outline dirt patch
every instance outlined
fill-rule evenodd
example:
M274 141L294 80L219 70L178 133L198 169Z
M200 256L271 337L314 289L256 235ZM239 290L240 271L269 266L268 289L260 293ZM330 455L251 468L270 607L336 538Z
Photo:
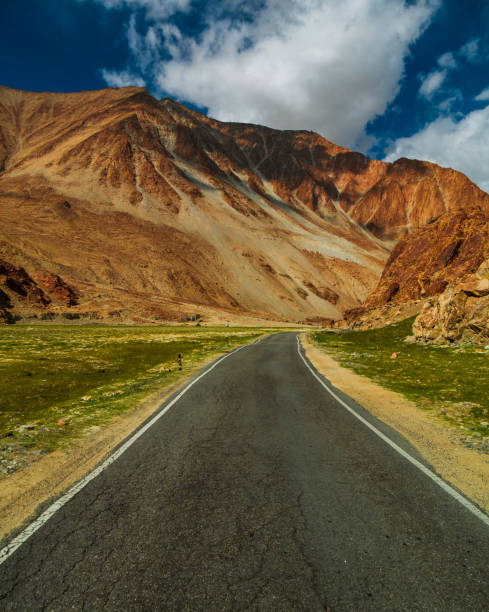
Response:
M384 388L368 379L341 366L330 356L316 347L302 335L301 341L308 357L320 373L327 377L332 384L350 396L372 414L400 433L410 442L441 477L459 490L481 508L489 513L489 461L488 455L466 447L463 441L464 435L451 428L422 411L416 403L407 400L404 396Z
M69 447L61 449L40 457L36 462L0 481L0 539L19 527L35 514L38 506L53 497L57 497L78 481L111 454L114 448L126 438L142 423L155 412L166 399L179 388L183 387L198 371L224 353L212 355L192 368L187 375L171 386L150 395L130 411L113 419L109 426L95 427L84 436L71 441Z

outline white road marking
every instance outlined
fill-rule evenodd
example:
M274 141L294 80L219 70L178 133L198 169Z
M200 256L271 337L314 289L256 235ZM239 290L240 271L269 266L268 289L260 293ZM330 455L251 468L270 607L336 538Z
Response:
M297 347L299 355L310 372L327 391L349 412L371 430L379 437L413 465L416 467L456 500L489 527L489 517L485 514L433 472L405 451L368 421L360 415L336 394L333 390L328 387L314 371L307 362L301 352L299 336L297 336Z
M140 429L117 450L100 465L92 471L49 507L34 521L5 547L0 552L0 565L5 561L32 535L43 525L63 506L70 500L90 482L114 462L170 409L189 389L210 372L225 359L229 357L248 345L244 345L223 356L204 372L192 381L162 410L157 414L145 425Z

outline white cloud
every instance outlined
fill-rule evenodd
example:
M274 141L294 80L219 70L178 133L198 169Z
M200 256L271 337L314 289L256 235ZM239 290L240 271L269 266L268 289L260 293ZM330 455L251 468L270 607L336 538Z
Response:
M428 74L422 77L422 84L419 90L419 95L429 99L438 91L445 80L447 76L447 70L440 71L435 71Z
M480 56L479 55L479 51L480 39L472 39L460 48L459 54L465 57L469 61L473 62L478 60Z
M141 77L134 74L127 70L121 71L113 71L102 69L101 72L102 77L105 81L110 87L121 87L134 86L141 87L145 86L145 81Z
M94 0L108 9L119 9L125 7L135 9L145 9L147 16L151 19L165 19L178 12L185 12L189 10L191 5L192 0Z
M158 25L152 25L148 27L145 35L143 36L138 33L136 27L136 20L134 14L130 18L129 24L127 30L127 36L130 51L137 60L138 67L143 73L154 62L159 58L159 53L161 42L161 36Z
M450 117L440 117L426 126L422 130L410 137L399 139L392 144L387 153L386 161L393 161L401 157L428 160L443 166L448 166L463 172L483 189L489 191L489 141L487 137L489 133L489 105L483 109L473 111L458 121Z
M437 59L438 63L441 67L453 69L457 67L457 62L453 53L449 52L447 52L443 54Z
M444 93L448 94L446 98L441 101L438 105L438 109L443 113L448 114L458 105L463 101L463 96L461 92L455 88L451 88L451 89Z
M446 95L453 94L438 106L441 109L448 109L455 102L461 98L461 92L456 92L452 87L451 91L441 91L442 85L446 84L447 78L451 72L457 69L463 68L463 64L469 62L476 62L480 60L480 39L471 39L457 51L453 52L445 52L437 58L437 64L441 69L437 68L427 74L420 75L421 85L418 94L430 100L438 93L442 93Z
M486 88L479 94L475 97L475 100L478 101L484 101L489 100L489 88Z
M158 92L208 108L210 116L221 120L260 123L281 129L311 129L340 144L348 146L366 145L365 127L369 121L382 114L398 92L410 46L421 34L439 5L439 0L422 0L409 4L401 0L266 0L259 9L252 3L241 0L227 0L218 4L198 39L187 37L174 26L160 21L138 33L134 21L128 32L134 62L157 88ZM248 20L235 18L244 11L248 11ZM102 0L112 5L130 0ZM149 0L137 0L137 4L150 4Z

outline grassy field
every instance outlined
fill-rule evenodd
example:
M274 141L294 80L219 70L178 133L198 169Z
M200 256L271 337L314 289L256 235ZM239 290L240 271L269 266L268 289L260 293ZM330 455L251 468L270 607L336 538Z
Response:
M0 472L8 473L21 465L12 463L13 454L23 451L48 452L92 427L106 423L116 415L136 406L143 398L178 381L193 366L210 356L248 342L271 330L242 328L104 326L54 326L0 326ZM183 370L178 370L177 357L180 352L183 357Z
M489 347L475 346L445 347L403 343L404 339L411 334L413 317L396 324L375 330L335 332L317 332L312 335L314 342L336 358L344 366L352 369L359 374L366 376L383 386L403 394L426 409L431 410L442 418L475 436L483 438L489 435ZM390 358L394 352L400 353L397 359Z

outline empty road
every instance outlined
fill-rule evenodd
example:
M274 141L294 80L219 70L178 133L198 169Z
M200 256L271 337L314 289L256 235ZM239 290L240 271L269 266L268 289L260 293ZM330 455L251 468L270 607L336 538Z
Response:
M0 566L0 610L374 610L487 611L489 607L489 527L346 410L318 382L299 355L295 333L273 335L229 355L195 384L115 461L74 496ZM388 428L367 417L413 456L408 444ZM347 400L359 413L366 415L353 401Z

